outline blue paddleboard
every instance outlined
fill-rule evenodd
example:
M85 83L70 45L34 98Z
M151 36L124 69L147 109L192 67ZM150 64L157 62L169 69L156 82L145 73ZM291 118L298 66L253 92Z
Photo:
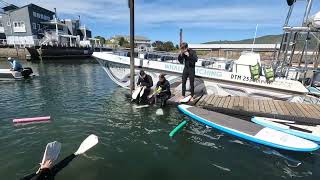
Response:
M320 126L318 125L305 125L297 124L296 122L277 119L268 118L262 117L253 117L251 120L257 124L280 131L297 136L306 139L314 141L319 143L320 141Z
M281 149L293 151L304 152L310 152L319 149L318 144L308 140L276 130L258 125L244 120L219 113L214 112L205 110L204 109L187 105L179 105L178 107L180 111L194 119L211 127L215 128L224 132L238 137L247 140L257 143L276 148Z

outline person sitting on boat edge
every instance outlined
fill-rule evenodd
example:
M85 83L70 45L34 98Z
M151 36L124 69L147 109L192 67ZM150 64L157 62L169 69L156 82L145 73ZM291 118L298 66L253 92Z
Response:
M10 57L9 56L8 61L10 64L12 72L13 71L17 71L21 72L23 69L22 65L19 63L20 62L16 60Z
M150 102L152 104L156 101L160 100L161 107L163 107L165 106L167 101L171 96L170 84L168 80L167 81L164 74L160 74L159 77L159 81L158 81L155 89L155 93L153 94L156 96L152 98Z
M138 101L143 102L141 101L147 102L148 100L148 95L150 94L152 86L153 86L153 81L151 76L147 74L142 70L141 70L139 74L139 78L137 84L137 86L144 87L145 87L143 94L140 100Z
M184 68L182 76L182 96L185 97L186 89L186 83L188 77L190 82L190 87L191 97L190 101L193 101L194 93L194 88L195 70L195 65L198 60L198 58L196 52L193 50L188 48L188 44L184 42L183 44L182 42L180 49L181 51L178 57L178 61L182 64L184 64Z

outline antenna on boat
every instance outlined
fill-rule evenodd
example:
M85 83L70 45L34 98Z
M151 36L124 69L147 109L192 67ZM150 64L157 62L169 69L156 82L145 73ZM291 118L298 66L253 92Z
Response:
M254 38L252 46L252 53L253 51L256 39L257 32L258 28L258 24L257 23L256 28Z
M180 47L183 42L183 29L181 27L180 32Z

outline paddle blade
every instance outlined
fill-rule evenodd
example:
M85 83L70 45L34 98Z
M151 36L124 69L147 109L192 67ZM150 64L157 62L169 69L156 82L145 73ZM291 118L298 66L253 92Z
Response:
M46 162L44 161L51 160L53 162L55 162L57 159L59 155L61 148L61 143L60 143L56 141L49 143L46 145L46 147L41 164L43 164Z
M133 100L137 99L138 95L139 95L141 90L142 90L142 87L137 87L135 91L133 92L132 97Z
M140 93L140 97L142 97L145 91L146 87L144 86L141 91Z
M92 134L86 138L81 144L77 151L73 154L78 155L85 153L88 150L95 146L98 142L98 137L95 135Z

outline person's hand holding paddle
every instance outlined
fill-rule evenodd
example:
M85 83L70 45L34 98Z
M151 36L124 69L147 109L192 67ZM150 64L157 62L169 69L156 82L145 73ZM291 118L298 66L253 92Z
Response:
M42 163L40 169L46 169L47 167L47 169L51 168L52 164L53 164L52 160L46 160L43 165Z

